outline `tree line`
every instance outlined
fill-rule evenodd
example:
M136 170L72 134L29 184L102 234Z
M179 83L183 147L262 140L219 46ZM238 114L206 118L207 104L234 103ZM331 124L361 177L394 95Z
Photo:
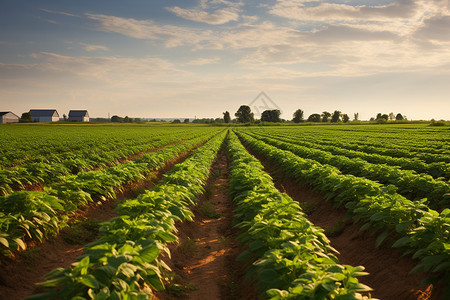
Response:
M287 121L279 117L281 114L280 110L264 110L259 120L255 119L254 114L249 106L245 105L241 105L235 114L236 119L232 120L229 112L227 111L223 113L223 119L224 123L229 123L233 122L238 123L247 123L270 122L276 123L285 122ZM295 123L310 122L325 122L336 123L341 122L346 123L350 121L349 115L336 110L332 113L325 111L320 114L318 113L314 113L305 118L305 114L302 109L298 109L293 113L293 117L290 121ZM387 122L389 120L398 120L396 121L406 120L406 117L399 113L395 116L393 113L387 114L378 113L376 117L370 119L381 123ZM353 121L359 121L359 113L354 113L353 117Z

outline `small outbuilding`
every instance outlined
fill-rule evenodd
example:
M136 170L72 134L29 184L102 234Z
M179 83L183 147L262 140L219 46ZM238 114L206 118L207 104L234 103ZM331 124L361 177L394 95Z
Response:
M89 122L89 115L87 110L70 110L69 113L68 120L70 121L74 121Z
M0 123L4 123L2 124L9 123L18 123L19 121L19 117L15 114L9 111L7 112L0 112Z
M32 122L55 122L59 121L59 116L58 112L54 109L45 109L47 110L39 109L33 109L28 112L32 115L31 116Z

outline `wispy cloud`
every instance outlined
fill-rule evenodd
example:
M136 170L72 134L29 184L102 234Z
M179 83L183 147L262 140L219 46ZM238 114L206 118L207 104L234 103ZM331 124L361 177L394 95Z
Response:
M173 13L179 17L189 20L199 22L215 25L223 24L227 23L231 21L239 21L239 11L235 8L231 8L219 9L214 11L210 13L203 10L197 8L191 9L184 9L176 6L174 7L169 7L166 9Z
M46 12L50 14L55 14L68 16L73 17L81 17L75 14L70 13L61 11L57 11L45 9L39 9L42 11Z
M80 43L84 50L88 51L88 52L101 50L102 51L109 51L109 48L105 46L101 45L95 45L83 43Z
M221 61L221 58L219 57L212 57L210 58L200 58L189 61L184 64L186 65L197 66L206 65L215 64Z

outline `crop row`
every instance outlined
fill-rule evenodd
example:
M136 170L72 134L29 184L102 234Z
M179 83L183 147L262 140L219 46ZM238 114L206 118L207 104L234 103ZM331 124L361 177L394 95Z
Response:
M89 202L100 201L115 197L115 193L121 189L125 184L138 181L149 175L158 168L164 166L167 162L208 139L212 135L200 137L177 144L168 146L159 151L148 153L135 160L109 168L62 177L58 183L53 184L42 192L21 191L0 197L0 243L4 250L14 249L18 247L25 249L25 239L41 240L52 234L56 234L65 223L68 213ZM4 251L6 255L10 252Z
M164 289L162 271L170 269L158 256L162 250L170 255L165 243L176 241L175 230L175 222L181 220L192 220L193 213L187 208L195 203L197 196L201 194L210 171L210 167L223 141L225 133L221 132L204 145L197 149L193 155L182 163L176 165L158 185L142 194L135 199L128 200L119 205L117 209L119 216L103 224L100 230L100 239L85 248L85 254L71 268L58 268L46 275L46 281L39 285L48 289L45 293L32 296L27 299L151 299L151 289L158 290Z
M441 279L448 288L445 293L450 293L450 209L445 209L440 213L430 209L421 201L413 202L396 193L396 189L367 179L343 174L334 167L321 164L313 160L301 158L289 151L282 150L258 140L244 133L238 132L239 137L250 147L276 164L292 177L302 184L308 184L324 194L327 199L332 199L339 205L345 205L353 216L355 222L362 222L362 230L370 228L373 234L377 234L377 246L387 240L393 242L393 247L399 248L405 253L409 253L421 261L412 271L423 271L432 273L431 281Z
M92 159L94 163L110 163L109 156L116 152L120 154L123 150L123 157L133 154L130 149L141 152L151 147L153 143L162 140L167 136L176 136L181 137L195 131L204 132L205 128L179 128L136 126L116 126L52 125L24 125L4 127L0 132L0 139L4 142L0 146L0 168L6 168L34 162L55 163L77 159L86 160Z
M191 134L186 134L182 136L175 134L170 134L163 137L161 136L153 137L143 146L124 146L119 149L105 153L100 154L97 148L93 148L87 157L79 157L74 154L62 159L49 160L37 162L37 161L27 163L22 165L0 170L0 194L5 195L14 191L21 189L26 185L30 185L36 183L49 183L58 181L59 177L88 171L98 167L105 167L114 164L117 160L133 154L179 141L182 138L191 138L195 135L192 131Z
M257 289L262 292L262 297L273 299L361 299L366 298L357 292L370 291L368 287L358 282L357 277L366 274L362 266L354 267L340 264L335 256L336 252L330 245L329 241L320 228L316 227L307 220L298 203L294 202L289 196L278 191L275 187L270 176L264 172L261 163L247 152L233 133L228 142L228 148L232 160L231 169L230 194L237 206L235 213L235 226L240 228L241 232L238 238L249 248L238 258L252 263L248 273L248 278L257 277Z
M413 170L419 173L426 173L436 178L443 177L450 180L450 167L448 163L442 162L434 162L429 164L417 158L408 158L402 157L402 158L386 156L384 155L367 153L348 149L332 145L316 143L315 139L308 141L292 138L292 135L277 135L269 133L265 135L275 138L283 139L300 146L308 147L329 152L335 155L342 155L351 158L359 158L371 163L378 164L386 164L400 167L407 170Z
M360 126L342 126L322 127L319 131L317 127L309 129L302 130L302 135L316 137L321 140L324 139L330 139L334 140L337 137L351 142L357 140L363 145L373 146L381 148L394 149L394 148L414 151L416 149L422 149L435 154L449 154L450 148L448 144L450 139L445 128L439 128L420 125L412 125L382 126L370 126L362 125Z
M427 174L418 174L414 171L410 170L402 170L397 167L390 166L383 164L375 164L369 163L359 158L353 159L343 155L334 155L325 151L299 145L286 138L281 138L275 137L273 138L255 135L252 136L278 148L289 151L301 157L308 158L317 161L322 164L326 164L337 167L343 173L363 177L383 183L396 185L399 193L413 200L417 198L426 198L430 201L429 206L435 209L441 207L450 207L450 184L444 180L435 179L431 176Z
M330 144L338 147L372 154L376 154L400 158L405 157L407 158L412 156L427 163L440 162L450 162L450 150L448 146L448 139L442 130L437 134L432 134L433 138L429 139L428 134L422 134L415 128L404 128L396 134L387 134L379 127L374 131L364 131L364 128L358 126L358 130L348 130L349 126L345 129L343 127L332 130L323 127L308 128L297 131L292 130L292 128L287 129L279 128L271 128L270 132L277 135L288 135L302 141L307 141L314 140L317 144L326 145Z

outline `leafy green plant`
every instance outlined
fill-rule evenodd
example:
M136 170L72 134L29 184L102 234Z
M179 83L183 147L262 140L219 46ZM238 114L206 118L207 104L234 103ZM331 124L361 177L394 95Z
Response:
M307 220L298 203L294 202L289 196L278 191L275 187L269 175L263 171L262 165L244 149L235 135L231 133L228 143L229 152L232 159L231 169L230 194L237 206L235 213L235 226L241 229L238 239L248 247L237 259L252 263L246 278L257 278L257 289L262 292L262 297L273 299L331 299L336 298L361 299L365 298L359 293L370 291L370 288L358 282L357 277L368 274L363 272L364 268L340 265L335 255L336 251L330 246L329 242L322 229L316 227Z

